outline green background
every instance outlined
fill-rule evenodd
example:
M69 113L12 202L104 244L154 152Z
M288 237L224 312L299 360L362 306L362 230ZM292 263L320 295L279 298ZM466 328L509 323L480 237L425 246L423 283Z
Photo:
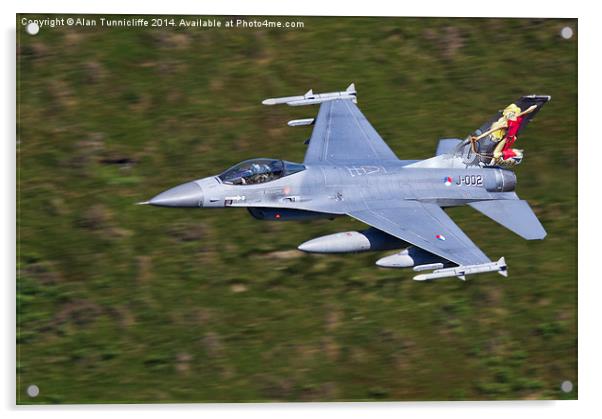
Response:
M577 36L565 41L559 33L565 25L577 32L577 20L507 19L275 17L269 20L304 21L304 29L44 28L35 36L27 35L17 16L18 255L17 262L17 403L118 403L143 402L538 399L577 398ZM343 89L355 81L362 111L401 159L432 157L438 138L466 136L494 113L525 93L549 94L553 99L522 134L517 145L525 150L525 160L517 169L519 196L528 200L549 233L544 241L527 242L469 208L451 209L450 215L493 260L505 255L510 270L508 280L494 274L424 283L412 282L413 271L378 269L373 262L387 253L331 256L304 255L295 248L315 236L364 227L351 219L294 223L259 222L242 210L175 210L134 205L174 185L220 172L238 161L253 157L273 157L302 162L310 127L288 128L287 120L315 116L318 107L264 107L260 101L268 97ZM26 388L33 383L41 389L38 398L27 397ZM566 394L559 389L564 380L573 381L574 390Z

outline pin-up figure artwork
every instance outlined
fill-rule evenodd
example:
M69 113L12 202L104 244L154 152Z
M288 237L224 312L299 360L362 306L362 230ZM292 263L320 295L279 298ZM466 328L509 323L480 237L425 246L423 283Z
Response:
M493 165L512 166L518 164L522 159L523 155L522 150L512 148L517 138L517 134L523 121L524 116L534 111L538 105L532 105L523 112L516 104L511 104L504 109L500 118L492 124L490 129L476 137L470 137L474 146L472 150L476 150L476 142L483 138L488 137L497 144L493 151L489 165Z

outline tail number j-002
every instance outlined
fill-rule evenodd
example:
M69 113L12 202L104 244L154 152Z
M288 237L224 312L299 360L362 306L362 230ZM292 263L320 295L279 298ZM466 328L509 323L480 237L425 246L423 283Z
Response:
M460 186L462 185L471 186L483 186L483 179L482 175L459 175L456 184Z

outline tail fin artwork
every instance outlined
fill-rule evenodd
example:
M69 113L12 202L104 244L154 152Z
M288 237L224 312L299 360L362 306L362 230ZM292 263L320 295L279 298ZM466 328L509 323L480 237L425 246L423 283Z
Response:
M462 155L463 163L471 165L512 166L518 164L522 161L522 150L511 148L518 135L541 109L551 98L550 96L538 95L523 96L497 113L469 136L470 137L459 145L456 152Z
M518 135L551 98L550 96L538 95L523 96L505 108L499 111L464 140L456 139L443 139L439 142L435 157L413 163L409 166L419 168L465 168L469 166L489 166L512 167L522 162L522 151L513 147Z

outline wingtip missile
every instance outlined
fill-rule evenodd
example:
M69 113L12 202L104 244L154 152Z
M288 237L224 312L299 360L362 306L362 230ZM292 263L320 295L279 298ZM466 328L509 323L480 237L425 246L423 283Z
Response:
M418 275L413 278L416 281L424 281L452 277L456 277L462 280L466 280L466 275L490 272L497 272L504 277L508 277L507 266L504 257L502 257L496 262L485 263L485 264L461 266L441 269L437 269L430 273L422 274Z
M304 119L298 119L289 121L287 124L292 127L313 125L315 122L315 118L308 118Z
M345 91L322 93L314 93L312 89L308 90L304 95L274 98L266 99L262 101L262 104L270 106L278 104L286 104L290 106L302 106L322 103L327 101L339 99L346 100L350 100L354 103L357 103L357 94L354 83L351 83L346 89Z
M262 104L270 106L280 104L285 104L292 101L298 100L302 100L305 96L293 96L289 97L273 98L266 99L262 101Z
M497 272L501 275L505 277L508 277L507 265L505 261L505 257L501 257L497 262L497 263L500 268Z

